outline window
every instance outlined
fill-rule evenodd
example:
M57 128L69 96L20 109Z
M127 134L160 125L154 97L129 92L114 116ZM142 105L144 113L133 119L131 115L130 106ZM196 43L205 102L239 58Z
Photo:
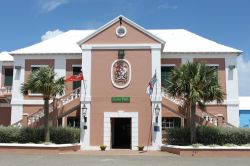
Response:
M172 70L173 70L175 66L161 66L161 86L166 88L167 84L166 86L168 80L170 79L170 74Z
M78 117L67 117L67 126L70 127L74 127L79 128L80 126L80 118Z
M7 87L11 87L12 86L13 78L13 68L5 68L5 75L4 86Z
M120 26L116 28L116 35L119 37L124 37L126 35L127 31L125 27L124 26Z
M33 72L41 68L42 67L48 67L48 65L31 65L31 71ZM37 96L35 95L41 96L42 94L40 92L30 91L30 95L32 95Z
M218 81L218 77L219 65L215 64L208 64L207 66L210 68L215 69L215 74L217 78L217 83Z
M173 128L179 128L181 125L181 119L176 117L172 118L168 118L164 117L162 119L162 129Z
M79 75L82 71L81 72L81 67L75 66L73 66L73 75ZM81 81L74 81L73 84L73 90L77 89L77 88L81 87Z

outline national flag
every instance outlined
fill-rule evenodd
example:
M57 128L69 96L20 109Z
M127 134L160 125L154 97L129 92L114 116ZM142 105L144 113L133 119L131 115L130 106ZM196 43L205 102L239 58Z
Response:
M70 76L64 80L65 82L78 81L84 80L83 74L81 73L77 75Z
M154 74L154 75L149 82L147 89L147 93L150 97L151 96L153 92L154 86L157 80L156 74Z

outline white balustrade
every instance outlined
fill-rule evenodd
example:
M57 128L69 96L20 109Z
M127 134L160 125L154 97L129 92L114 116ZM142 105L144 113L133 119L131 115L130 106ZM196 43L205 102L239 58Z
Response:
M69 94L65 95L57 100L58 104L57 108L60 108L74 100L78 98L80 98L81 89L79 88L78 88L74 90ZM39 121L40 119L44 117L44 109L42 108L40 109L36 112L33 114L29 116L28 117L28 125L30 125L34 123ZM49 106L49 113L53 112L54 109L53 108L54 103L52 102Z
M3 87L1 88L0 89L0 95L2 95L11 94L12 92L12 87Z
M184 102L183 104L183 101L169 96L168 91L167 93L167 89L162 87L162 92L161 90L162 97L163 97L171 101L180 106L183 106ZM215 116L211 114L207 113L203 113L202 115L203 119L212 124L216 126L218 126L218 118Z

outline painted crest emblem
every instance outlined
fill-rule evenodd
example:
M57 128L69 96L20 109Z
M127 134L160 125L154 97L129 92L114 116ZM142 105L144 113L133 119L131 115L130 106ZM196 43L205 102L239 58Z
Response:
M130 65L128 61L124 59L119 59L114 61L111 67L111 79L114 86L118 88L124 88L128 86L130 82L131 78L131 69Z

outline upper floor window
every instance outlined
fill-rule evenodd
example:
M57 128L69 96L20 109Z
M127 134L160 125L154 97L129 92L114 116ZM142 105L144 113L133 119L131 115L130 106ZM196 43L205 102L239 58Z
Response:
M166 88L167 84L167 82L170 78L170 74L171 72L175 67L175 65L164 65L162 66L161 67L161 86Z
M217 79L218 82L218 77L219 65L217 64L207 64L208 67L214 69L215 71L215 75Z
M31 71L33 72L41 68L42 67L48 67L48 65L31 65ZM42 94L38 92L34 91L30 91L30 93L29 95L37 96L35 95L41 96Z
M8 87L12 86L13 80L13 68L5 68L5 75L4 86L7 87Z

